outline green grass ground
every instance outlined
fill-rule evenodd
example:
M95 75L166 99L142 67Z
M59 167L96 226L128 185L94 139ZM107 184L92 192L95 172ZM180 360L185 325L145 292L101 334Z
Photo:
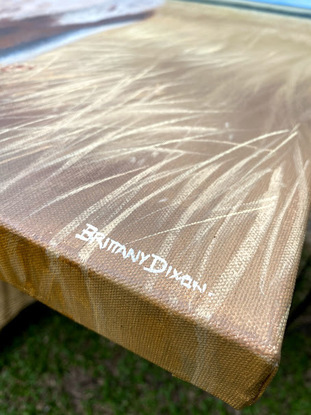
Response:
M173 377L167 372L100 336L75 323L38 303L27 309L0 333L0 415L65 414L145 415L162 414L194 415L233 414L239 413L206 393ZM309 310L286 332L280 370L261 400L252 407L241 411L242 414L279 415L311 415L311 310ZM299 281L295 296L295 302L300 301L311 279L304 278Z

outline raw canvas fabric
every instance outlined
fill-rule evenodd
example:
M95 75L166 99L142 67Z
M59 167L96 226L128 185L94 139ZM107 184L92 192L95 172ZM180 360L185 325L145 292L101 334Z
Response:
M21 65L1 68L0 146L0 260L1 278L53 308L166 369L175 375L200 387L238 408L251 404L261 395L277 370L284 331L293 291L304 235L310 200L311 80L311 29L309 21L209 6L171 2L149 19L133 25L90 37Z
M21 311L36 300L7 283L0 280L0 330L8 323Z

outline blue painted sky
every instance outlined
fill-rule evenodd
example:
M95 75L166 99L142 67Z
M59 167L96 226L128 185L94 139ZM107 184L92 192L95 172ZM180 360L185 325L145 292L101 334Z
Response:
M311 0L250 0L250 2L264 3L268 4L272 4L284 6L289 6L299 8L304 8L311 9Z

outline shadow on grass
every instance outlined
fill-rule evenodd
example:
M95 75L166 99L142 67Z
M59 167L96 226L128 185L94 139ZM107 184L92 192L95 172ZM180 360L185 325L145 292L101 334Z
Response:
M54 311L42 304L37 302L32 304L25 309L20 313L8 324L0 331L0 353L2 353L9 349L13 344L17 337L23 337L28 331L30 326L34 325L34 326L42 324L51 317Z

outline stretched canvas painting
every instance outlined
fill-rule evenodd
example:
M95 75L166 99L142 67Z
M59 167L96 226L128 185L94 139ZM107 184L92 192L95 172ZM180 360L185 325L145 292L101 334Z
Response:
M302 246L310 202L311 78L311 30L309 22L283 16L247 12L243 10L178 2L170 2L147 18L135 23L91 36L19 64L1 67L0 148L0 271L1 279L82 324L157 364L179 377L198 386L238 408L251 404L258 399L276 372Z

